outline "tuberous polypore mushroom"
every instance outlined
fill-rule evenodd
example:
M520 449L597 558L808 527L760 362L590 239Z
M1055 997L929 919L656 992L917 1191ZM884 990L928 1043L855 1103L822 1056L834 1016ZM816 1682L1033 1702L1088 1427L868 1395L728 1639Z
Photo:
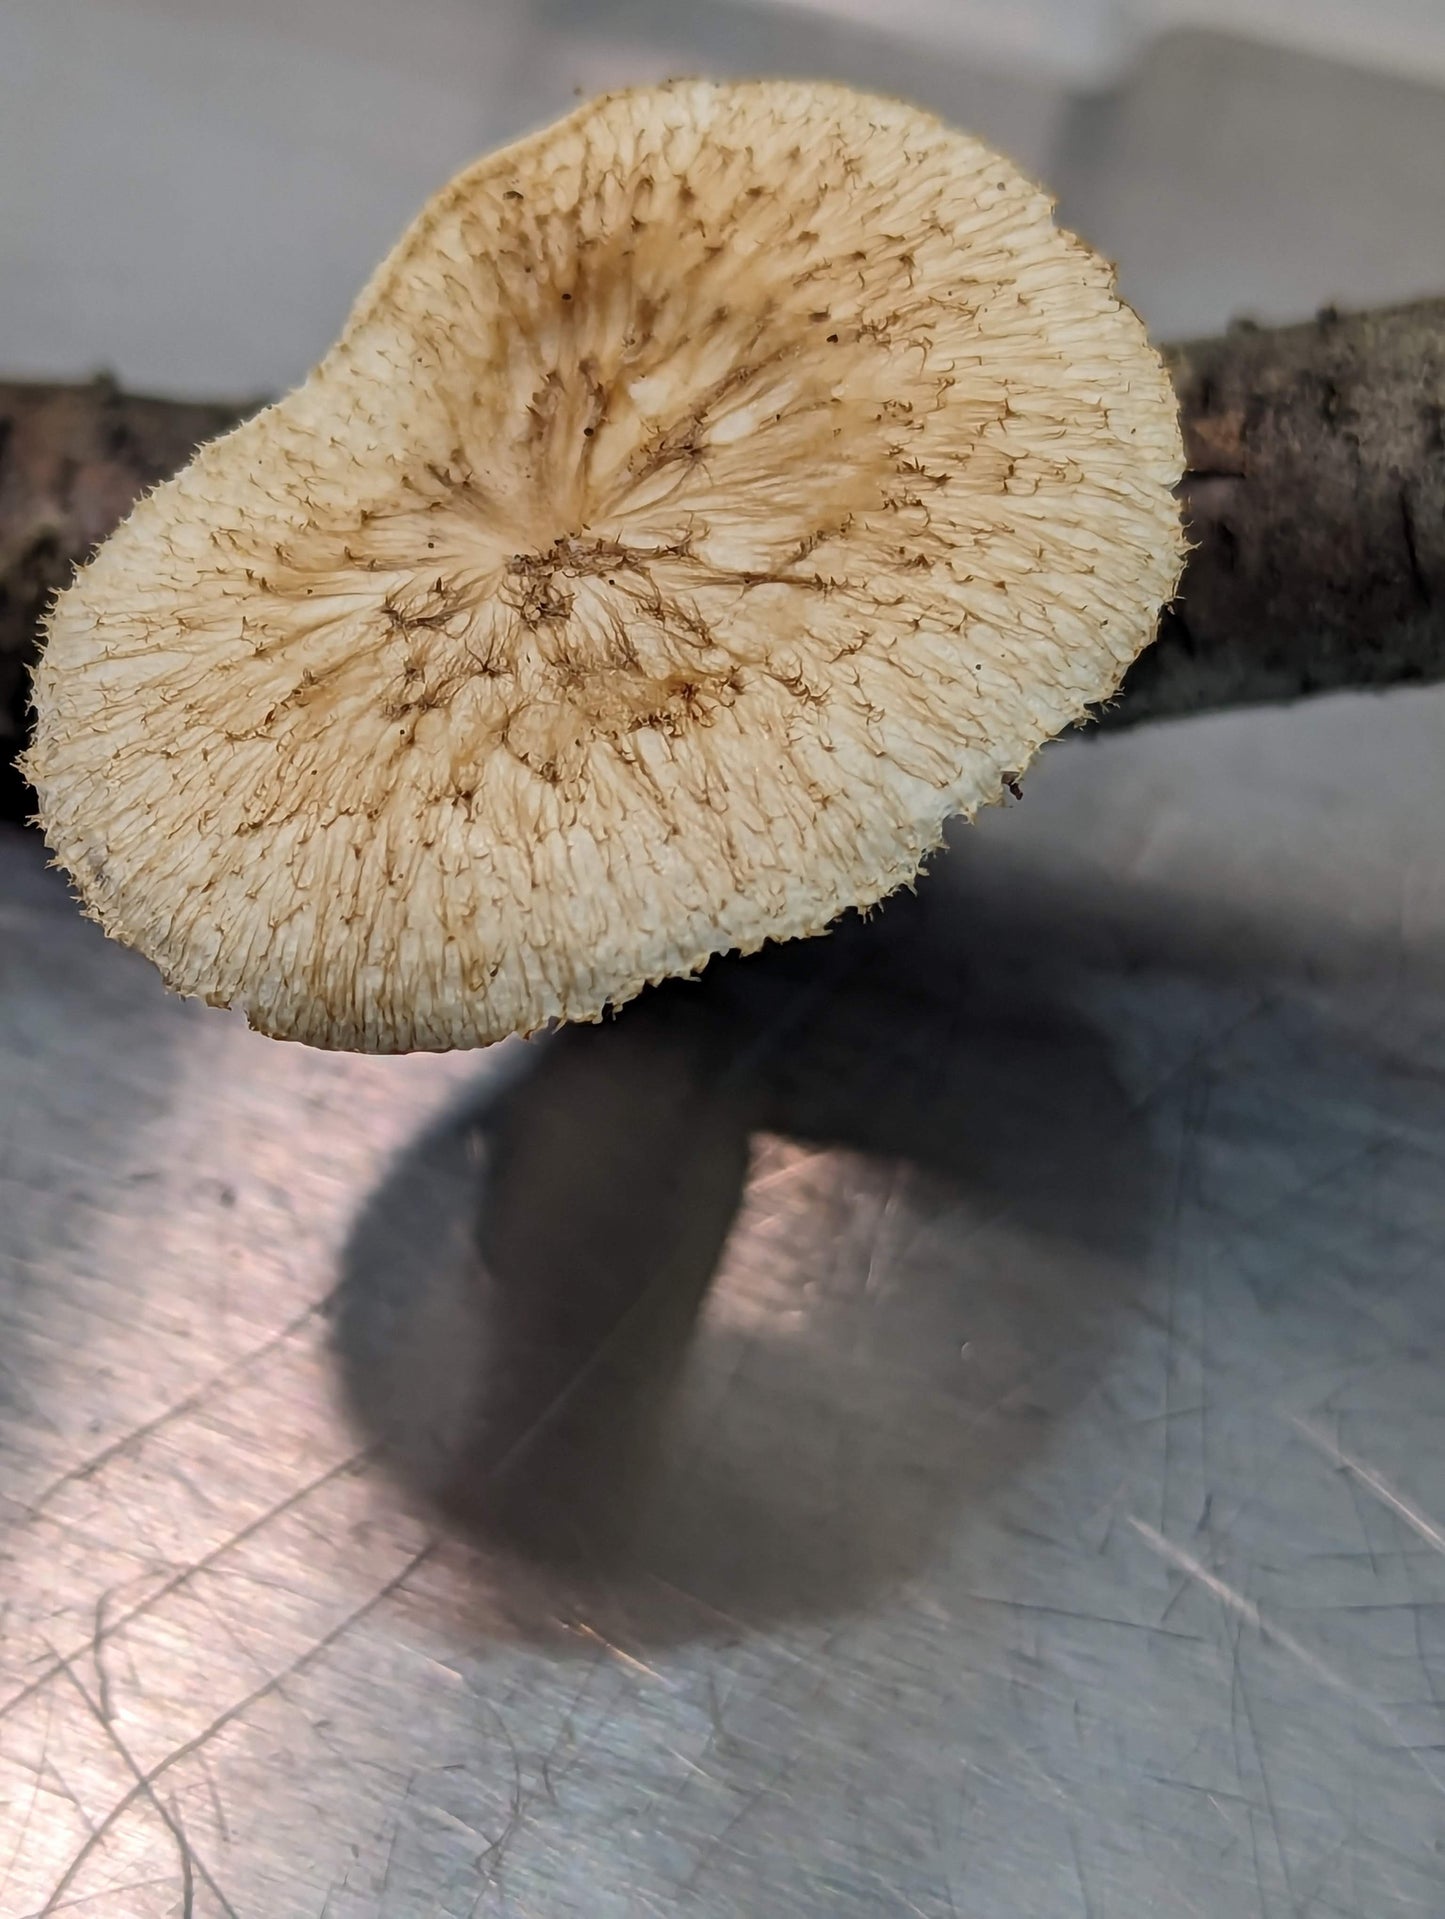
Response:
M719 952L814 933L912 879L949 819L997 799L1046 741L1114 691L1176 585L1183 549L1173 490L1183 464L1172 389L1107 264L1053 224L1049 199L995 153L910 107L827 85L693 83L613 95L469 168L432 200L363 293L340 340L299 390L217 441L141 503L56 603L36 684L32 776L51 848L106 931L146 953L176 990L240 1009L265 1034L376 1052L473 1045L600 1011Z

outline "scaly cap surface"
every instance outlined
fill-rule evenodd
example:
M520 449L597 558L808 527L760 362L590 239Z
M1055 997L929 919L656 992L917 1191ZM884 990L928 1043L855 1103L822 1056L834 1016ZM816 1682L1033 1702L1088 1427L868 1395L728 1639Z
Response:
M721 951L812 933L911 879L950 815L974 813L1054 735L1115 689L1178 581L1180 437L1168 378L1103 262L1052 223L1050 201L996 154L914 109L829 85L694 83L616 94L471 167L430 202L361 298L340 341L300 389L214 444L140 505L55 605L35 689L37 725L29 763L50 844L105 930L149 955L175 990L241 1009L263 1033L378 1052L477 1045L560 1018L585 1018Z

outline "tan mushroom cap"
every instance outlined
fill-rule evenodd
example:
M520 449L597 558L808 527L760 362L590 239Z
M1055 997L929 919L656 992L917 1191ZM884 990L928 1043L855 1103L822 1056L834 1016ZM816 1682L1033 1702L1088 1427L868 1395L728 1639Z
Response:
M428 205L360 299L341 340L299 390L215 443L140 505L57 603L35 689L37 726L29 763L50 844L102 926L149 956L176 990L240 1009L265 1034L369 1052L466 1046L598 1012L719 952L812 933L913 878L950 815L973 813L1050 738L1115 689L1177 583L1183 545L1172 489L1183 465L1174 398L1161 364L1102 261L1052 224L1050 200L993 152L910 107L828 85L687 83L614 95L469 168Z

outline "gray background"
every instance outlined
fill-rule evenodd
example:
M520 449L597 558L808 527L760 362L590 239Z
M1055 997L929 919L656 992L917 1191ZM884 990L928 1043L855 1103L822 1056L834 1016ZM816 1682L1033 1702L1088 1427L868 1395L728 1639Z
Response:
M1445 234L1438 194L1445 167L1445 93L1401 71L1354 69L1286 49L1193 31L1145 41L1107 89L1080 90L1078 73L1095 74L1083 23L1101 12L1101 0L960 0L925 11L949 22L945 45L886 33L885 22L920 12L924 0L837 0L842 13L766 0L250 0L12 0L0 16L0 361L10 373L77 378L103 365L134 388L202 395L274 391L299 379L334 337L359 286L425 197L475 154L569 108L581 92L683 72L821 74L912 96L1000 145L1061 194L1064 216L1120 263L1124 289L1164 336L1217 329L1242 310L1266 319L1431 290L1445 282ZM1432 0L1263 0L1215 12L1280 17L1326 44L1342 16L1376 22L1384 52L1392 16L1419 18L1420 72L1445 83L1445 15ZM1040 10L1059 15L1054 43L1015 31L1009 67L996 64L999 20Z
M1445 1907L1445 991L1445 697L1432 691L1217 719L1051 749L1020 804L987 818L869 928L717 975L550 1047L375 1062L278 1047L162 994L148 968L81 923L32 840L0 835L0 1910L299 1919L665 1914L1002 1919L1439 1914ZM1002 143L1050 182L1161 334L1445 287L1445 96L1407 79L1203 34L1165 36L1102 93L769 7L280 5L50 0L0 16L0 367L70 377L105 361L132 384L185 392L268 390L300 376L403 221L454 165L589 88L680 69L822 71L912 93Z

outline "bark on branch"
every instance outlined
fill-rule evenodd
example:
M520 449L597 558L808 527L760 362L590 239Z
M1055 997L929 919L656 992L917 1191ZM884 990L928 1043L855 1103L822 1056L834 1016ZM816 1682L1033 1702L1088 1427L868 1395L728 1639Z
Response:
M81 385L0 384L0 818L15 820L29 814L33 802L12 763L24 739L30 668L38 650L39 620L53 593L67 582L73 569L126 514L137 496L183 466L199 443L224 431L257 405L185 403L125 396L107 379Z
M1345 318L1328 312L1307 325L1273 330L1238 326L1222 338L1181 346L1168 354L1183 416L1188 466L1182 493L1194 547L1178 602L1100 723L1113 727L1233 705L1286 700L1315 692L1445 679L1445 299ZM87 386L0 385L0 816L19 817L30 803L9 763L22 741L28 673L46 600L143 491L182 465L197 444L227 428L251 409L240 403L193 404L131 397L100 380Z
M1345 318L1327 310L1309 324L1276 330L1237 327L1221 338L1176 347L1167 356L1181 405L1188 469L1181 491L1194 549L1177 603L1163 614L1158 640L1137 662L1104 725L1123 725L1233 705L1289 700L1311 693L1445 680L1445 298Z

